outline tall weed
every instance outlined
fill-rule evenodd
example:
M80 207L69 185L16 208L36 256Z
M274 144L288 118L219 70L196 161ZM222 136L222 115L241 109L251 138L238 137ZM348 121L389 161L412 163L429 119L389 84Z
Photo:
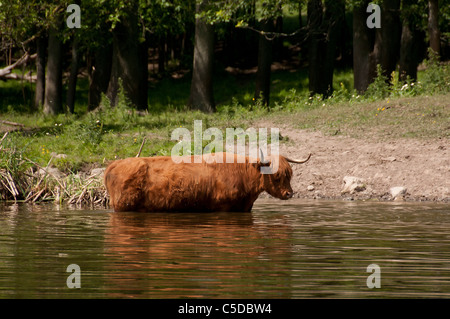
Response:
M377 75L374 80L368 87L364 95L365 98L369 100L374 100L383 99L389 96L391 92L390 88L390 84L388 78L383 73L383 71L380 65L377 65L377 67L376 71Z
M428 59L424 61L426 68L422 76L421 82L419 84L418 88L422 94L432 94L437 93L450 92L450 69L448 64L440 65L439 57L432 49L428 49Z

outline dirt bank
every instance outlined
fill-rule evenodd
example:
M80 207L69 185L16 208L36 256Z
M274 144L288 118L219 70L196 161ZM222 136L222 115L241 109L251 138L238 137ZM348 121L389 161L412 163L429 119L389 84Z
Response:
M353 138L340 135L334 136L326 136L322 133L292 128L292 125L283 125L266 122L257 123L254 127L278 127L283 138L280 144L280 153L290 157L304 158L309 153L313 154L309 162L305 164L292 164L294 174L291 182L296 198L321 199L430 201L450 202L450 140L446 138L425 139L413 138L401 138L386 140L371 138ZM70 203L85 204L106 203L107 196L101 176L103 169L96 166L78 174L67 175L50 171L43 175L37 173L38 169L32 169L20 180L14 181L11 176L0 170L0 177L5 179L0 185L1 199L21 199L32 202L51 200L66 200ZM343 193L344 182L354 176L359 182L355 190ZM28 191L24 196L14 195L15 183ZM396 197L390 192L393 187L401 187L402 193ZM260 196L267 197L267 193Z
M450 202L450 140L445 138L429 140L419 139L400 139L385 141L373 141L365 139L357 139L341 136L325 136L319 132L312 132L279 126L281 135L289 138L287 143L280 143L280 153L295 157L305 157L310 151L313 155L308 163L300 165L293 165L294 176L291 183L295 193L294 197L304 198L351 199L369 199L390 200L394 199L390 192L391 187L406 187L406 193L402 196L398 196L396 200L417 201L439 201ZM347 176L359 177L362 181L362 186L353 192L341 193L344 185L343 179Z

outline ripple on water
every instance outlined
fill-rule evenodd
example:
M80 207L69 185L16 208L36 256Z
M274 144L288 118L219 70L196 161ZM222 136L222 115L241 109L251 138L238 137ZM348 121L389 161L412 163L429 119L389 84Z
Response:
M84 210L66 209L54 206L4 205L0 207L0 298L67 297L98 298L110 297L165 298L191 297L196 298L273 298L446 297L450 294L450 204L341 202L296 200L284 201L267 199L257 201L251 214L227 213L146 214L138 213L114 213L109 210ZM82 289L67 289L66 281L69 274L66 270L69 264L80 265ZM366 270L371 263L380 266L381 289L369 289L366 282L371 273Z

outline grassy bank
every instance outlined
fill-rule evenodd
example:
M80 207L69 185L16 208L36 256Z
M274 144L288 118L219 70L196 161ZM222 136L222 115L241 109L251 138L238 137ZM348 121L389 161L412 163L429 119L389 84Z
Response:
M418 82L404 84L395 82L388 85L383 78L379 77L364 96L360 96L351 89L348 82L337 76L334 95L325 100L289 88L289 79L293 77L292 72L276 73L273 80L273 100L270 110L251 101L250 88L244 85L242 89L233 93L233 85L227 90L228 101L219 105L216 114L206 114L185 110L180 94L170 93L186 90L184 79L177 83L178 87L164 81L155 84L154 90L159 92L161 104L145 114L135 112L122 93L117 107L111 108L105 98L97 111L89 113L82 112L83 106L79 106L77 114L63 114L53 117L26 113L26 107L4 107L1 116L0 128L2 140L0 146L0 189L1 199L35 202L49 200L74 204L106 204L106 195L100 173L93 174L93 169L104 167L112 160L136 155L144 138L146 139L141 156L169 155L176 142L170 139L173 129L184 127L193 130L194 120L203 120L203 130L211 126L222 129L234 127L249 128L265 122L267 127L289 127L320 131L327 135L341 135L382 140L405 138L436 139L450 137L450 78L448 66L431 65L421 74ZM288 143L290 138L285 138L281 142ZM224 82L232 82L231 78ZM50 172L49 168L57 168Z

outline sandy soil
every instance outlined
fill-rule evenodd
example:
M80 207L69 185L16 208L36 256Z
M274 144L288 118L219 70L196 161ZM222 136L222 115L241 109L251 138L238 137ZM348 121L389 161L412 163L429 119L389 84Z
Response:
M280 127L281 136L289 136L289 142L280 144L280 154L304 159L310 151L313 155L307 164L292 164L294 174L291 183L295 193L294 197L302 198L353 199L367 199L394 200L389 189L393 187L406 187L406 195L398 196L395 200L418 201L439 201L450 202L450 141L446 139L425 140L419 139L400 139L392 141L372 141L341 136L325 136L319 132L313 132L285 127ZM341 194L344 184L343 180L345 176L353 176L362 179L364 183L364 189L350 193Z

